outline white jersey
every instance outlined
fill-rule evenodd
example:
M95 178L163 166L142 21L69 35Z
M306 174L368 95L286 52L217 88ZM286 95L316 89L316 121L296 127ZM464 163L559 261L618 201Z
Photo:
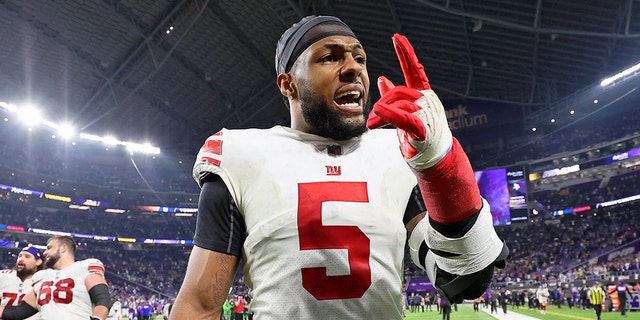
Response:
M5 270L0 270L0 294L2 295L2 299L0 305L5 306L17 306L22 302L25 296L32 288L32 278L23 281L19 278L15 269L7 269ZM40 319L40 314L38 313L26 319L28 320L35 320Z
M262 320L276 319L402 319L401 295L406 234L403 217L411 192L417 181L400 153L395 130L381 129L368 131L361 138L341 142L277 126L270 129L224 130L210 137L200 151L194 167L194 176L197 180L201 172L213 172L222 178L245 220L247 233L243 248L245 282L252 288L253 298L250 309Z
M546 305L548 302L549 292L547 288L541 288L537 290L536 295L537 299L538 299L540 304L542 305Z
M87 260L78 261L67 267L61 270L47 269L38 272L33 276L34 288L36 295L38 307L44 319L86 320L93 314L93 308L88 291L85 285L85 280L88 275L96 273L104 276L104 267L101 261L97 259L85 259Z
M122 305L120 301L115 301L111 307L108 315L107 320L122 320Z

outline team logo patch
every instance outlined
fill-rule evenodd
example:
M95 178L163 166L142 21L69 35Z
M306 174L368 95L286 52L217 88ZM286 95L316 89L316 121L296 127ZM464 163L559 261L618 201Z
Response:
M341 166L335 166L327 165L326 164L327 176L337 176L341 175Z

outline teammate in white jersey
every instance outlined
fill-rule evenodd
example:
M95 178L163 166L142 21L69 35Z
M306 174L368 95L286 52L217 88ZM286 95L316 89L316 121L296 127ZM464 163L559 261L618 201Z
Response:
M258 319L403 319L401 298L404 252L408 232L413 261L424 268L439 292L451 302L475 298L483 293L490 282L494 266L503 267L509 251L495 233L488 204L480 196L473 171L464 152L449 130L444 109L431 87L407 39L397 34L393 39L407 85L396 87L384 77L380 79L381 98L371 109L365 51L351 29L336 17L309 16L296 23L281 36L276 49L277 84L290 111L291 128L275 127L270 129L222 130L207 139L196 159L193 174L201 188L196 234L184 281L169 319L218 319L239 263L243 261L245 281L252 290L251 310ZM393 124L398 130L370 129Z
M43 269L44 263L41 254L37 248L33 246L27 246L20 251L17 258L15 268L0 271L0 292L2 299L1 306L18 306L23 300L26 295L32 288L32 277L37 271ZM40 314L35 314L27 320L33 320L40 319Z
M122 303L118 300L113 303L113 304L110 309L109 314L107 320L121 320L123 319L122 314Z
M24 319L39 310L43 320L63 319L68 320L106 320L111 305L111 301L106 281L104 277L104 267L101 261L97 259L88 259L80 261L75 261L75 242L71 236L54 236L48 240L46 249L44 253L46 260L45 265L51 269L41 270L33 275L33 289L28 292L20 306L0 309L1 319L5 320Z

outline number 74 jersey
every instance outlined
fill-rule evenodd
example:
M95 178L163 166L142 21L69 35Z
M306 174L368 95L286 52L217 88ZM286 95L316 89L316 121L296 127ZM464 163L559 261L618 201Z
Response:
M243 248L245 282L252 288L253 298L251 308L258 319L402 319L401 295L406 234L403 217L416 180L400 153L395 130L371 130L359 138L340 142L282 127L269 129L224 130L208 139L199 154L194 169L194 178L204 171L217 173L225 183L245 220L247 232Z
M86 320L92 315L93 308L88 291L85 285L85 280L88 275L95 273L104 275L104 267L101 261L97 259L85 259L87 260L78 261L67 267L61 270L47 269L36 272L33 277L33 288L36 294L37 302L37 306L44 320L45 319Z
M22 302L26 294L32 287L32 278L23 281L19 278L15 269L6 269L4 270L0 270L0 283L1 305L6 306L17 306ZM34 316L27 318L27 320L34 320L41 319L39 314L35 314Z

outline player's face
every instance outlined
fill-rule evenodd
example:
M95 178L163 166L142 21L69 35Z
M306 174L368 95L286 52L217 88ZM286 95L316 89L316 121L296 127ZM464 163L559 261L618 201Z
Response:
M300 110L306 127L301 129L308 132L338 140L346 140L360 135L366 131L366 120L371 108L368 97L369 89L369 79L366 68L366 56L364 50L358 40L352 37L344 36L332 36L318 41L305 50L298 59L292 71L298 85Z
M21 278L33 275L37 271L39 259L36 259L34 255L28 252L21 251L18 255L16 263L16 267L17 275Z
M51 240L47 245L46 249L43 254L46 258L46 263L45 263L48 268L53 268L54 265L59 261L60 257L60 247L56 240Z

